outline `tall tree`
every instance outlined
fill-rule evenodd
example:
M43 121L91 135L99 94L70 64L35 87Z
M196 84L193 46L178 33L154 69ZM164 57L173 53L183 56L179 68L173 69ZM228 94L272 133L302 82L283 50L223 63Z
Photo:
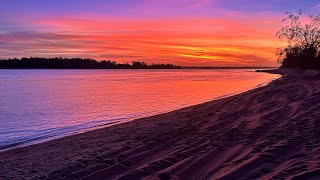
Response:
M314 69L319 66L320 40L320 15L310 15L302 21L302 13L303 12L299 11L298 15L293 14L289 12L286 13L286 17L282 21L283 23L281 28L276 34L277 38L286 40L288 44L285 48L278 49L277 54L279 57L278 61L282 64L283 67L294 67L301 68Z

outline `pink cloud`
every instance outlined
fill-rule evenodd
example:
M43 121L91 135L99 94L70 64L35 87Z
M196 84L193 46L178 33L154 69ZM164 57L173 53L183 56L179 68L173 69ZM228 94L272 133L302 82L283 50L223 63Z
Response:
M245 20L214 18L187 17L144 19L110 18L102 17L94 20L77 18L67 18L60 17L46 19L38 18L25 22L35 26L41 27L41 33L37 32L31 32L9 33L0 35L0 45L5 44L0 52L3 55L9 55L11 51L15 56L56 56L79 57L90 57L100 59L110 59L123 62L130 61L134 59L140 59L150 62L163 62L174 63L184 65L241 66L245 65L258 66L262 65L271 66L276 65L275 50L278 45L275 40L274 33L277 27L275 25L278 19L269 18L263 20L258 17L245 18Z

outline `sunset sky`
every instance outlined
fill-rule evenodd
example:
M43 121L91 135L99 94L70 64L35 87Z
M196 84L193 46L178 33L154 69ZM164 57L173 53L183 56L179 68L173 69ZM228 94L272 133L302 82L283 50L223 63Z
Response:
M69 57L88 57L100 60L105 59L115 60L119 62L130 62L134 60L140 60L149 63L172 63L182 65L205 66L276 66L275 49L284 44L275 38L275 33L280 27L285 11L298 12L299 8L305 13L320 13L320 2L316 0L232 0L101 0L1 0L0 5L0 58L15 57L27 57L31 56L50 57L56 56Z

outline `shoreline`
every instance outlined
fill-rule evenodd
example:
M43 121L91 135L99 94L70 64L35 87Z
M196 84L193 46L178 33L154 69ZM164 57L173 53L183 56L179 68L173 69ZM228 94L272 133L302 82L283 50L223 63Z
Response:
M3 152L23 147L25 147L42 143L61 138L75 135L98 129L105 128L115 125L132 121L137 119L146 118L152 116L158 115L169 112L178 110L192 106L199 105L208 102L237 95L254 89L262 87L277 79L281 77L282 76L278 76L273 78L269 80L256 85L249 89L244 90L219 96L217 96L213 98L207 98L207 99L200 102L187 104L183 106L177 107L169 110L163 111L153 114L145 115L140 117L132 118L127 118L122 121L113 121L113 119L110 119L111 122L105 122L105 124L101 124L84 128L80 128L79 130L75 131L64 132L63 134L48 135L38 136L30 138L26 138L22 140L13 142L11 143L0 145L0 152ZM247 69L249 73L250 72L258 72L258 74L260 70L254 71L251 69ZM235 69L229 68L228 70L233 70ZM265 70L271 70L267 68L266 68ZM80 124L75 124L80 126L82 125ZM226 70L226 69L221 68L223 69L220 70ZM137 69L132 69L135 70L139 70ZM41 70L43 69L38 69ZM198 69L193 69L196 70Z
M231 179L237 177L244 178L266 178L279 177L292 178L298 176L318 175L320 167L320 146L317 142L320 138L317 134L313 134L315 127L310 125L304 129L298 125L303 117L310 124L318 123L314 120L320 118L320 112L316 112L320 105L320 97L319 78L312 73L305 72L301 73L277 70L273 71L267 70L268 73L279 73L283 76L266 85L238 94L162 114L135 120L83 133L65 137L34 145L0 152L0 178L7 179L82 179L98 179L104 177L108 177L112 179L123 178L153 178L192 178L205 179L214 178ZM310 151L317 152L314 159L306 153ZM297 162L305 166L298 168ZM307 134L315 135L306 139ZM304 113L313 114L310 118ZM307 142L300 142L302 139Z

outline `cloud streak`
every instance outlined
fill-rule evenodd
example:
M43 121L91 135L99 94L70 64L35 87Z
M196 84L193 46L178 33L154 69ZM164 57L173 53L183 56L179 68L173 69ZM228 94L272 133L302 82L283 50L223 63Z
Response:
M264 1L250 1L249 5L247 0L242 0L235 2L216 0L134 0L112 0L108 1L98 0L87 1L83 0L71 0L67 1L57 0L42 1L38 0L31 0L27 2L19 0L3 0L0 10L2 14L0 22L3 26L0 27L0 57L44 56L87 57L116 60L122 62L126 62L138 59L152 63L157 62L174 63L184 65L207 66L276 66L275 49L283 45L275 39L274 34L280 26L281 19L279 6L287 1L272 1L268 3ZM310 7L314 9L317 3L313 2L299 4L304 8ZM256 11L265 7L266 11ZM295 7L289 3L288 7Z
M166 62L187 65L237 66L248 65L256 66L261 65L274 65L274 51L275 47L272 29L265 29L264 27L271 26L272 21L264 22L258 26L253 26L253 24L260 24L258 20L254 19L244 22L240 22L233 20L220 19L214 18L185 18L146 20L136 19L97 19L93 21L82 19L53 18L55 19L40 19L29 23L43 27L47 32L28 31L22 32L10 32L0 34L1 52L2 56L22 56L45 56L90 57L100 59L109 59L121 61L130 61L134 59L140 59L150 62Z

